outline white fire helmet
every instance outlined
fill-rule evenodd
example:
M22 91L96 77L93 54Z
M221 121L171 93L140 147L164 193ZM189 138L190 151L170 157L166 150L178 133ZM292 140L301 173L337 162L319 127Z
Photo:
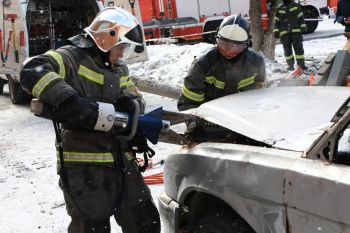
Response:
M93 21L84 31L88 33L94 41L97 46L101 51L106 52L110 51L114 46L118 45L123 44L128 46L128 51L142 52L143 44L144 43L143 38L142 28L137 20L132 14L125 10L121 8L117 7L107 7L100 11L97 15ZM136 47L140 48L135 50ZM124 51L124 57L126 52Z
M242 14L239 14L235 15L226 16L220 25L217 36L219 38L234 42L243 43L248 44L250 39L249 33L250 27L249 29L249 24L247 20L240 15Z

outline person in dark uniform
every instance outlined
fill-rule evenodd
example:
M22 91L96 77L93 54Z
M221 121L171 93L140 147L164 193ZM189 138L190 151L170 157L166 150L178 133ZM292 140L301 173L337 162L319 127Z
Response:
M288 70L290 71L294 70L295 58L298 66L305 71L307 68L305 64L304 50L303 45L303 37L302 33L308 31L304 19L304 15L299 4L295 3L294 0L283 0L283 4L278 8L275 19L275 23L274 34L275 38L279 38L283 46L285 58L288 66ZM294 48L294 54L292 53Z
M344 49L345 49L350 52L350 0L339 0L338 3L337 7L337 11L335 21L345 26L345 30L344 35L347 39L347 41L344 47Z
M137 135L132 140L127 140L122 129L114 126L115 111L133 113L138 108L143 113L144 101L128 76L128 70L125 63L121 62L122 57L126 58L131 51L141 52L144 44L142 29L134 16L121 8L112 7L101 10L89 27L85 28L83 33L69 39L69 44L57 49L35 57L25 63L20 74L20 82L23 88L51 108L55 125L58 159L59 183L64 195L67 211L71 218L68 228L68 233L85 233L89 232L100 233L110 232L110 217L114 215L115 219L125 233L160 233L160 218L149 189L146 185L135 160L135 155L131 149L135 146L143 146L147 148L146 139L141 135Z
M264 58L258 53L249 47L250 45L249 25L248 21L239 14L229 16L224 19L219 28L216 40L217 45L194 60L184 81L183 87L178 101L177 106L180 111L198 107L202 104L211 100L231 94L263 87L266 85L266 71Z
M239 14L226 17L222 22L219 28L216 39L216 45L208 51L194 60L184 81L183 87L177 105L178 109L181 111L197 107L206 102L228 95L236 93L265 87L267 83L266 78L266 71L264 58L258 53L249 47L251 46L248 21ZM201 119L192 119L187 122L187 130L186 134L188 139L194 141L205 141L210 140L215 137L230 138L230 132L223 128Z

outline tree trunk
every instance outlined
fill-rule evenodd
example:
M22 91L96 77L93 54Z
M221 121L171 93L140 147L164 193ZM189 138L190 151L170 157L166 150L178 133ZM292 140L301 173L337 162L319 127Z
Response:
M252 38L253 48L258 51L260 51L263 43L264 38L264 34L261 24L262 26L262 18L261 1L254 0L250 0L250 7L249 11L250 19L250 32L252 36Z
M251 33L252 37L253 47L256 51L262 51L266 57L271 58L269 59L274 59L275 55L275 40L273 31L274 27L274 19L276 14L277 8L281 0L269 0L270 8L268 12L269 18L269 22L268 27L266 31L263 30L262 25L262 18L261 1L254 0L250 0L250 8L249 12L250 18L250 25Z
M272 0L271 3L269 13L269 22L268 27L265 33L265 39L263 44L262 51L265 55L267 57L271 59L274 59L275 57L275 47L276 41L274 37L273 28L274 30L275 21L274 19L276 15L277 8L279 4L280 0Z

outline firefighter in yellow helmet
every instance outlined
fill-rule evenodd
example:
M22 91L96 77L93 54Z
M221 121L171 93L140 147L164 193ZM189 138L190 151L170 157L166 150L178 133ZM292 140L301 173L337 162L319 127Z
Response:
M132 233L145 232L153 233L160 232L160 219L149 189L146 185L135 160L135 154L132 148L136 146L136 150L153 151L146 145L146 140L141 134L130 140L125 140L123 136L126 133L112 125L115 111L128 112L133 112L138 105L142 113L144 106L144 102L132 82L128 77L128 70L121 57L127 58L133 52L141 52L144 44L141 28L134 16L122 8L104 8L96 17L89 27L85 28L84 33L68 39L69 44L58 49L49 51L44 54L37 56L25 63L20 74L20 82L24 89L38 99L54 109L51 116L54 120L56 135L56 144L58 159L58 170L60 177L59 185L63 190L67 211L71 218L68 228L68 233L99 232L110 232L110 217L114 215L115 219L124 232Z

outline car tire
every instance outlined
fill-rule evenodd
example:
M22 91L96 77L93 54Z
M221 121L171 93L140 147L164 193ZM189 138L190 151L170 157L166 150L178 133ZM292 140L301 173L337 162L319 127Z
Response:
M8 82L10 97L11 101L15 104L24 104L29 103L32 97L32 96L28 94L24 91L19 83L15 81L10 77L8 77Z
M6 80L4 80L0 78L0 94L3 94L3 89L5 84L9 82Z
M318 12L315 8L311 7L305 7L304 9L303 7L304 18L307 19L317 19L319 15ZM317 29L318 25L318 21L307 21L305 22L307 26L307 30L306 34L312 33Z
M197 222L194 232L195 233L250 233L255 233L255 232L241 217L237 215L233 216L224 212L222 214L218 211L215 212L217 213L210 213L206 214L201 218Z

